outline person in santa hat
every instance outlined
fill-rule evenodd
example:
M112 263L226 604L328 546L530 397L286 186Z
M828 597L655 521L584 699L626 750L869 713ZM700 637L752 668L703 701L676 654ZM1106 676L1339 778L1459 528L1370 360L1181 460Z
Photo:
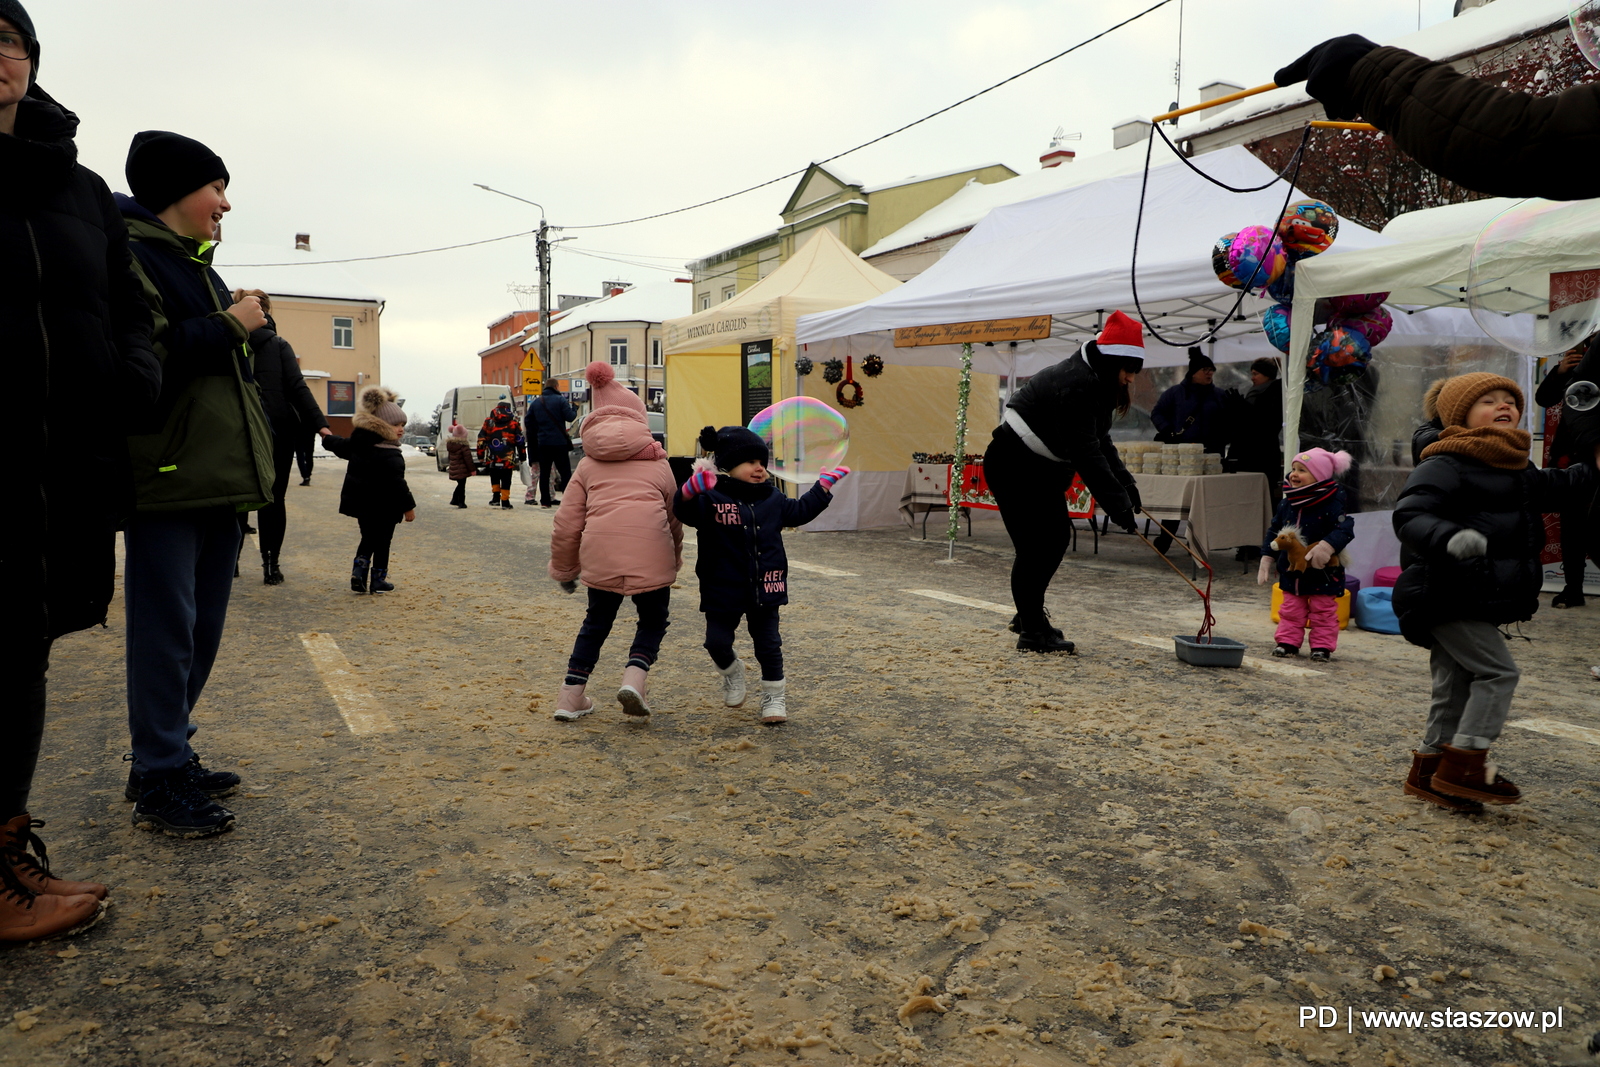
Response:
M1033 376L1009 401L984 458L985 476L1016 552L1010 580L1016 612L1010 628L1018 634L1018 650L1074 653L1076 645L1053 626L1044 605L1045 593L1064 556L1071 535L1066 494L1077 474L1116 526L1134 533L1136 511L1142 505L1134 478L1123 466L1109 436L1113 415L1129 410L1129 386L1143 367L1143 341L1141 325L1116 310L1096 339L1085 343L1076 354Z

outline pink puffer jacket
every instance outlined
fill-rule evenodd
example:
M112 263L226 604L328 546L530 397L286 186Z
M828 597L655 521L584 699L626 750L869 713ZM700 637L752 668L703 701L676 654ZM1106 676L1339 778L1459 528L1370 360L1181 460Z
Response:
M677 486L662 448L651 438L644 413L612 405L592 411L583 424L584 455L567 486L555 518L548 574L555 581L581 580L589 586L629 596L671 585L682 562L682 528L671 507Z

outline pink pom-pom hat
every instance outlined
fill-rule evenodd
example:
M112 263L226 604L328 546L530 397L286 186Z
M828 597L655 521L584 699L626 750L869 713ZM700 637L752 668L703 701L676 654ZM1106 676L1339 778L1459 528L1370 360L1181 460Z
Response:
M1341 476L1349 470L1354 459L1349 452L1343 450L1335 452L1320 448L1313 448L1294 455L1294 461L1302 463L1317 481L1325 481Z

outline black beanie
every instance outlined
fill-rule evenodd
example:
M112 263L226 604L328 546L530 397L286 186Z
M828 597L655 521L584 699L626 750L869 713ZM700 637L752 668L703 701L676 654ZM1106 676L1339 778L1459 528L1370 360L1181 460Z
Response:
M758 460L765 465L770 462L768 449L761 437L745 427L733 425L723 427L719 430L709 426L704 427L699 436L699 443L703 449L714 453L715 463L719 470L728 472L741 463Z
M1185 379L1192 378L1197 371L1210 369L1214 371L1216 367L1215 363L1197 346L1188 348L1189 361Z
M139 204L153 213L158 213L191 193L220 178L226 185L230 176L221 158L197 140L166 131L145 131L135 134L129 150L125 171L132 195Z
M31 57L30 86L37 80L40 47L31 18L21 4L14 0L0 0L0 17L11 23L32 41Z

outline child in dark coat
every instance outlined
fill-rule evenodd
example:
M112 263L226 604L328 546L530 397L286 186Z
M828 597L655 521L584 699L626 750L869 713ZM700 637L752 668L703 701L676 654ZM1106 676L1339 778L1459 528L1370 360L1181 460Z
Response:
M743 426L725 426L719 431L707 425L700 434L701 448L714 453L715 471L699 460L696 471L679 490L673 509L682 523L697 530L698 556L696 567L707 628L706 647L720 675L725 705L736 708L745 701L744 663L734 654L733 638L740 619L744 619L762 670L761 723L770 725L787 721L785 685L778 608L787 602L787 561L782 539L782 528L808 524L830 504L831 487L850 472L845 466L820 473L817 483L798 500L788 498L774 487L765 468L770 456L764 440Z
M371 386L363 391L350 438L331 436L323 438L324 448L349 461L340 497L340 513L357 519L361 535L351 574L352 591L373 594L394 590L394 585L387 581L390 547L396 526L403 519L408 523L415 520L415 502L405 479L405 464L399 443L407 418L397 403L397 394L382 386Z
M1521 791L1487 762L1487 750L1502 731L1520 675L1500 626L1533 617L1543 579L1538 555L1545 539L1541 513L1559 511L1574 493L1590 491L1593 470L1580 464L1564 470L1534 468L1529 458L1530 434L1521 428L1524 397L1516 382L1487 372L1449 378L1438 392L1437 409L1442 428L1403 488L1392 518L1397 536L1414 555L1394 589L1393 603L1406 640L1431 650L1432 700L1421 745L1416 751L1403 791L1450 810L1477 812L1483 803L1519 803Z
M1296 455L1284 485L1284 496L1273 517L1258 570L1258 582L1265 585L1276 562L1277 580L1283 595L1273 657L1297 656L1308 624L1311 632L1311 660L1325 663L1336 649L1339 633L1337 600L1347 594L1341 553L1354 537L1354 521L1346 512L1346 493L1335 479L1349 470L1352 458L1348 452L1314 448Z

